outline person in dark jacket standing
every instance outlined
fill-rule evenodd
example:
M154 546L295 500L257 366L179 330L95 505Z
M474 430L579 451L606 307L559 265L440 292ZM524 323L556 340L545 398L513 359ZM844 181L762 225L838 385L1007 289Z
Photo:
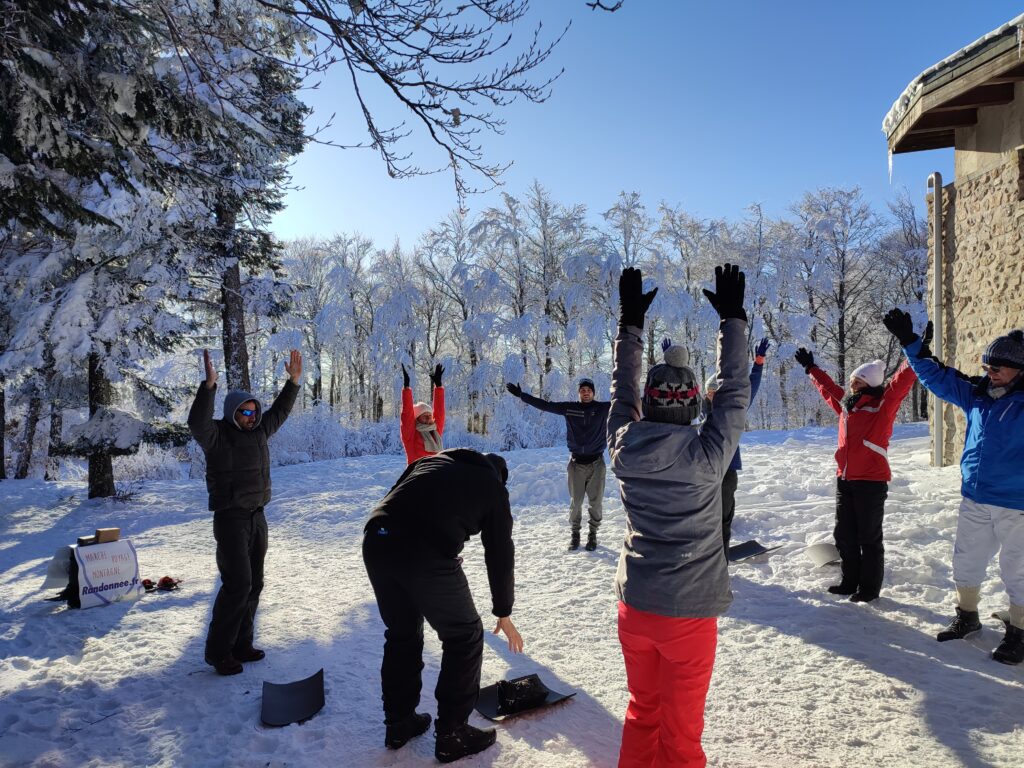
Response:
M736 451L723 478L722 487L722 521L724 554L728 557L731 534L731 527L735 512L735 495L738 485L738 472L742 470L741 449L738 445ZM762 338L755 349L755 359L750 371L749 379L751 388L750 401L752 405L760 386L766 354L770 344L768 338ZM704 410L706 414L711 411L715 394L719 386L717 376L712 374L705 382Z
M603 456L610 403L595 401L595 386L592 379L584 377L578 381L578 401L551 402L525 393L518 384L507 383L507 391L528 405L543 411L564 416L566 423L566 442L571 454L567 469L570 504L569 518L571 529L570 551L579 549L584 498L588 499L589 531L585 548L590 552L597 548L597 533L603 517L602 507L606 475L606 467Z
M1024 466L1024 330L1013 330L992 340L981 357L981 365L986 375L973 378L940 363L927 348L928 331L923 341L914 333L910 316L901 310L891 310L884 318L885 325L898 340L925 388L939 398L960 407L966 414L967 428L961 460L961 501L957 522L952 563L956 600L955 617L936 637L940 642L964 638L982 629L978 611L981 589L990 561L999 552L999 571L1009 599L1009 620L1003 640L992 653L992 658L1007 665L1024 663Z
M414 711L420 699L424 618L435 629L442 643L441 667L435 691L437 702L435 756L443 763L482 751L495 742L495 730L481 730L467 724L479 692L483 645L483 630L459 556L467 540L478 532L481 536L496 625L494 633L504 632L513 653L522 652L523 642L510 617L514 600L514 549L505 460L496 454L483 454L467 449L453 449L426 456L409 465L364 525L363 559L386 630L381 675L386 747L396 749L428 730L431 715Z
M188 417L190 431L205 453L209 509L214 512L214 536L217 543L216 560L222 583L214 604L205 649L205 659L220 675L233 675L242 672L242 663L264 659L264 651L254 647L254 620L264 582L264 562L268 544L268 529L263 507L271 500L271 482L268 440L287 419L298 393L302 367L301 353L293 349L285 369L289 377L270 409L264 413L258 400L248 392L232 391L225 397L223 419L214 422L213 415L217 374L208 352L204 350L205 381L200 385Z
M706 758L701 744L705 703L714 665L717 640L717 619L732 602L727 563L721 549L721 484L743 430L750 393L746 339L747 317L743 305L745 277L736 266L717 267L715 292L704 292L721 319L718 346L718 387L714 408L701 427L695 425L701 410L700 381L682 359L686 350L672 345L665 350L665 362L651 367L641 390L644 316L658 289L643 294L641 271L628 267L620 277L620 322L613 353L614 365L607 441L627 520L627 530L616 573L619 637L625 662L630 699L625 716L619 760L620 768L653 768L657 766L705 766Z
M830 593L849 596L852 602L869 602L878 599L884 576L883 516L891 474L887 451L898 409L917 379L914 371L904 362L888 383L884 383L884 362L878 359L860 366L852 372L848 393L844 391L829 375L815 364L813 354L801 347L795 354L795 359L804 369L825 401L839 416L838 446L835 456L837 467L835 542L841 558L841 583L827 588Z

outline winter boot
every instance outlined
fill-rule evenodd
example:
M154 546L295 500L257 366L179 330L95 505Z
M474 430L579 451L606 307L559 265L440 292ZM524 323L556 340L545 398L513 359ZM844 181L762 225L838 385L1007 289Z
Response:
M1004 638L1000 644L992 653L992 658L1004 664L1018 665L1024 660L1024 630L1009 623Z
M828 586L828 592L832 594L843 595L852 595L856 593L857 589L856 585L848 585L844 582L837 585Z
M940 642L956 639L963 639L970 635L980 631L982 628L979 618L978 611L964 611L960 607L956 607L956 616L949 624L945 630L940 631L937 635L937 640Z
M222 659L218 660L211 659L208 655L205 659L206 663L214 667L214 668L219 675L226 676L238 674L243 671L243 666L234 656L230 655Z
M402 720L392 724L386 724L385 746L390 749L398 749L405 745L408 741L425 733L431 724L431 715L427 713L414 713Z
M246 648L236 648L233 653L234 658L241 662L254 662L259 661L265 658L266 654L263 650L254 647L250 645Z
M596 531L591 530L588 534L588 538L584 548L588 551L593 551L597 548L597 544Z
M579 549L580 543L580 532L577 530L572 531L570 543L568 547L568 551L574 551Z
M452 762L461 758L481 752L496 742L496 729L483 730L464 723L448 733L436 733L435 757L439 762L444 763Z
M870 593L861 591L857 591L849 598L851 602L859 603L864 602L871 602L875 600L879 597L878 593Z

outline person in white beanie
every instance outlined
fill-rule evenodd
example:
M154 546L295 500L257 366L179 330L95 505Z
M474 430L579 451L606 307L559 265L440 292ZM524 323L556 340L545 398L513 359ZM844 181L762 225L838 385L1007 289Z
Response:
M938 361L928 348L926 331L924 340L917 337L908 314L895 308L884 317L885 325L902 346L907 359L928 391L965 411L967 426L961 462L962 486L952 564L957 603L953 620L937 636L938 642L961 639L980 631L979 605L981 589L990 561L998 552L1000 574L1009 599L1009 617L1002 642L992 651L992 659L1007 664L1024 663L1024 471L1024 330L1015 329L992 340L981 357L982 376L971 377Z
M826 402L839 416L838 446L835 456L837 464L836 517L834 537L841 559L842 573L841 582L828 588L830 594L849 595L852 602L869 602L878 599L884 574L883 515L891 473L887 453L894 422L901 403L910 391L916 379L914 371L905 361L886 386L884 361L874 360L858 367L851 373L849 388L846 392L824 371L815 364L813 354L803 347L794 354Z
M402 367L403 381L401 417L401 436L409 464L425 456L433 455L443 450L443 435L445 420L445 400L442 379L444 367L438 363L429 376L432 386L432 404L421 402L414 403L409 375L403 363Z

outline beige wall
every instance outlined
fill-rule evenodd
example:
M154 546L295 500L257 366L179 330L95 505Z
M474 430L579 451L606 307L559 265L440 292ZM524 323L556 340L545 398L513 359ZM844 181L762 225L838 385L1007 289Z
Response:
M1016 148L1024 144L1024 82L1019 82L1015 84L1014 100L1007 105L979 108L978 113L978 123L973 126L955 129L955 178L959 181L975 174L997 168L1007 161Z
M980 356L991 340L1013 328L1024 327L1024 205L1022 201L1024 152L1011 151L1001 154L1002 162L947 186L944 191L945 266L944 271L944 339L942 361L971 376L981 375ZM964 439L965 419L959 408L947 406L943 409L945 425L945 463L958 463ZM934 253L929 245L929 298L934 280ZM929 230L934 225L929 201Z

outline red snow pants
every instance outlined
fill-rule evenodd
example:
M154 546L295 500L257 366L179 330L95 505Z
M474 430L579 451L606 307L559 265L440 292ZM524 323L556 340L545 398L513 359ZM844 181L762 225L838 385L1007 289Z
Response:
M671 767L702 768L706 765L706 757L701 746L706 696L713 670L717 641L717 619L666 617L632 608L620 601L618 609L618 632L625 663L630 700L626 711L618 767L623 768L667 768Z

